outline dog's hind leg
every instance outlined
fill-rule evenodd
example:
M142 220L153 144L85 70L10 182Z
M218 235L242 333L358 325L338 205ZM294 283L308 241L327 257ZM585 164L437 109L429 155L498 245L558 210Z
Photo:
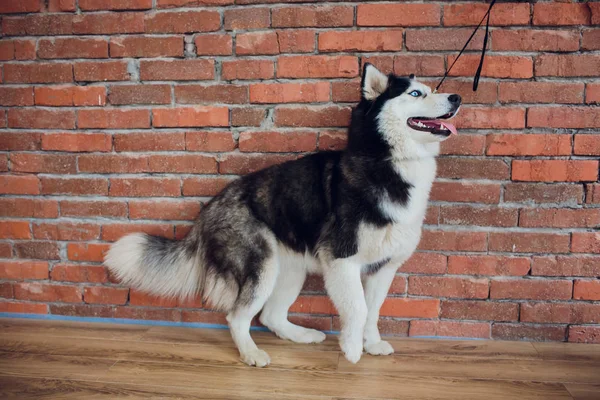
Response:
M324 266L324 275L325 285L328 293L340 315L342 327L339 340L341 348L345 355L346 359L352 363L356 363L361 359L363 348L363 336L364 328L367 316L367 308L361 280L361 265L345 260L336 260L331 263Z
M367 353L374 355L386 355L394 353L393 347L387 341L382 341L378 328L379 310L387 295L397 269L398 264L394 263L381 268L378 272L373 275L369 276L365 279L365 296L368 309L367 319L364 331L364 347Z
M260 276L255 287L246 287L242 288L242 298L248 298L249 300L236 305L232 311L226 316L230 329L233 340L239 351L241 360L245 363L252 366L263 367L270 363L270 357L266 352L258 348L252 339L250 333L251 322L254 317L261 309L271 294L278 274L279 265L276 255L272 255L264 262Z
M304 267L300 265L281 265L279 275L273 292L267 301L261 314L260 321L280 338L292 341L298 343L317 343L322 342L326 338L325 334L317 330L305 328L294 324L288 321L288 311L290 307L296 299L302 288L306 275L306 271Z

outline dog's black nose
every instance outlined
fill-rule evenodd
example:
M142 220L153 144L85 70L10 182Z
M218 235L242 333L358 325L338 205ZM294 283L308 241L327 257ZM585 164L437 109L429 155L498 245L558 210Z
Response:
M457 94L453 94L449 96L448 99L452 104L459 105L461 102L461 96Z

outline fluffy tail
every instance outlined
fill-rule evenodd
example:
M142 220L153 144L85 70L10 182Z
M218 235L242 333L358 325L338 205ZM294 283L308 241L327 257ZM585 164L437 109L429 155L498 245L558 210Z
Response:
M200 261L200 245L198 237L191 232L185 240L176 241L140 233L130 234L120 239L112 245L105 258L105 265L125 284L135 288L155 295L185 299L192 297L200 292L203 280L204 269Z

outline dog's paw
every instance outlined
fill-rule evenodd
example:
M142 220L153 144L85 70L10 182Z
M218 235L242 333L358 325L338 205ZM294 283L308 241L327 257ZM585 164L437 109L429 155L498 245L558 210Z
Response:
M241 360L245 363L251 366L264 367L270 364L270 359L269 355L265 351L258 349L252 350L241 355Z
M314 329L302 328L302 330L299 330L290 335L288 339L294 342L299 343L303 343L307 344L314 343L321 343L326 339L326 335L324 333Z
M345 357L350 363L355 364L359 361L362 355L363 348L361 342L359 341L344 340L340 340L340 346L343 353Z
M394 353L394 350L390 343L382 340L376 343L370 344L365 344L365 350L368 354L375 355L389 355Z

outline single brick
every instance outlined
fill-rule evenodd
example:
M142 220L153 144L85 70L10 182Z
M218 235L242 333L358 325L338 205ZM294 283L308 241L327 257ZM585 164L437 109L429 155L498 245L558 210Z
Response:
M325 102L329 101L330 85L328 82L318 82L316 83L262 83L250 85L249 94L249 99L251 103L304 103Z
M317 142L317 132L304 132L300 131L290 132L246 132L242 132L239 138L239 145L240 151L247 152L307 152L316 150Z
M231 35L223 34L204 34L196 37L195 41L196 51L197 55L231 55L233 51L232 48L232 39Z
M62 200L60 203L60 212L62 216L73 217L109 217L107 218L123 217L127 216L127 203L118 201L106 200Z
M378 52L389 51L398 51L402 49L403 35L403 30L388 30L384 31L340 31L342 32L330 31L324 32L319 34L318 47L320 52L352 52L361 51L365 52L374 51Z
M109 61L105 62L81 62L75 63L73 67L75 80L79 82L82 81L96 81L100 82L105 81L124 81L130 79L130 75L127 69L127 62L121 61Z
M123 12L121 13L90 13L80 14L73 17L73 33L78 34L99 34L104 35L111 34L134 33L144 33L144 14L141 12Z
M109 102L114 105L139 104L171 104L171 85L116 85L110 87Z
M223 61L222 64L221 78L225 80L234 80L238 79L242 80L269 79L274 77L274 65L272 61L268 60L234 60L232 61Z
M109 248L109 244L89 243L69 243L67 246L67 256L69 260L75 261L79 261L102 262L106 253Z
M174 197L181 195L180 181L179 179L167 178L112 178L109 194L111 196L140 197L155 197L159 196Z
M573 153L579 155L600 156L600 136L592 134L577 134L575 136Z
M585 3L539 3L533 5L533 25L545 25L549 26L558 25L586 25L590 24L591 15L590 10Z
M5 83L64 83L73 81L73 68L70 64L58 63L17 64L5 63L3 66L3 78Z
M595 277L600 275L600 264L597 256L570 255L568 256L543 256L533 258L532 275L545 276L572 276Z
M32 88L24 88L4 87L0 87L0 106L29 106L33 105L33 92Z
M272 31L266 32L259 32L241 33L236 35L236 55L271 55L279 53L279 46L276 32Z
M235 141L233 139L231 132L227 131L220 132L216 131L194 131L185 133L185 146L186 150L191 151L214 152L220 152L231 151L235 149L236 145Z
M441 158L438 162L439 171L438 176L442 178L461 179L481 179L504 180L509 178L509 167L503 160L491 159L456 158Z
M85 303L92 304L120 304L122 305L126 303L128 298L129 289L123 288L104 287L98 286L94 286L90 287L84 287L84 299Z
M508 30L504 29L491 31L491 48L495 51L527 51L532 52L537 51L541 52L552 51L579 51L579 32L575 30L545 30L539 29L535 30L527 29Z
M229 104L235 104L246 103L248 100L248 88L245 86L228 84L224 85L215 84L217 85L176 85L174 93L176 102L180 104L224 103Z
M153 120L153 126L158 127L192 127L215 126L229 126L229 110L225 107L209 107L195 106L197 107L175 108L163 108L165 109L156 108L152 110Z
M187 33L217 31L221 26L221 18L218 11L201 10L199 11L171 12L166 12L150 13L145 15L145 33Z
M102 133L45 133L42 137L41 147L45 150L75 152L94 152L92 151L106 152L111 151L112 145L112 139L110 135Z
M272 10L272 27L276 28L305 27L331 27L352 26L354 18L354 11L353 7L347 6L315 6L311 5L309 6L280 7Z
M22 283L16 283L14 286L15 299L23 300L61 302L74 303L78 303L82 301L81 289L76 286L48 284L29 282L24 282Z
M514 257L483 255L472 255L468 256L458 255L450 255L448 258L448 273L460 275L484 275L501 276L505 275L514 276L522 276L527 275L530 269L530 260L526 257Z
M477 298L484 299L488 297L488 280L481 278L467 278L445 277L411 276L409 278L408 293L412 295L459 298Z
M36 239L68 241L79 241L100 239L100 225L84 223L80 223L62 222L61 224L39 223L33 223L33 234Z
M440 317L458 320L473 320L496 321L517 321L519 313L519 305L516 303L483 301L475 301L443 300L441 306Z
M568 234L552 233L516 232L491 232L489 235L489 249L492 251L497 251L519 253L568 253L570 238Z
M179 36L141 37L128 36L123 37L114 37L110 39L110 55L112 58L133 57L182 57L184 54L184 42L183 37Z
M330 107L278 107L275 111L275 125L283 127L343 127L347 126L350 118L350 108L346 107L328 106Z
M140 79L143 81L194 80L210 80L214 79L214 60L202 59L188 59L184 60L140 60Z
M567 300L571 299L572 289L573 285L572 281L564 280L514 279L508 279L504 280L492 280L490 287L490 299L521 299L544 300Z
M78 195L108 195L108 182L106 178L94 178L64 177L55 178L51 177L43 177L41 180L41 193L46 194L59 195L57 194Z
M150 114L149 110L139 109L81 109L77 111L78 117L78 128L115 129L150 128Z
M185 150L185 132L128 132L130 133L114 134L114 141L115 151L119 152L128 151L178 151Z
M564 203L581 204L583 199L583 189L582 185L572 184L547 184L525 183L506 183L504 191L504 202L511 202L534 203Z
M83 58L108 58L108 42L104 39L56 38L51 39L40 39L37 44L38 48L37 53L38 57L44 59L60 59Z
M437 26L440 22L441 7L436 4L359 4L357 7L357 26Z
M490 324L486 322L468 322L446 321L415 320L410 322L409 336L431 336L454 337L475 338L490 339Z
M596 301L600 300L600 281L596 280L574 280L574 286L573 299L582 300L591 300ZM600 320L600 316L596 319ZM597 323L599 321L594 321Z
M546 208L543 209L537 208L535 209L523 209L520 211L519 226L527 227L560 228L573 228L577 227L588 228L595 228L600 227L600 209L568 209Z
M493 203L498 203L500 198L500 190L501 188L499 184L483 184L467 182L434 182L430 195L430 199L434 201L461 202Z
M594 54L541 54L535 58L535 76L539 76L582 77L597 77L600 73L600 55Z
M39 154L33 153L13 153L11 156L12 171L19 172L42 173L69 174L73 174L77 172L75 155L67 154L53 154L43 153Z
M79 0L79 8L83 11L117 10L144 10L152 8L152 0Z
M251 30L256 29L269 28L271 16L270 15L270 9L265 7L255 8L247 8L242 7L235 9L226 9L224 12L224 26L225 30Z
M486 154L493 156L503 155L520 156L548 156L571 155L571 135L543 134L530 134L526 135L518 134L489 134L486 139Z
M488 4L479 4L468 3L464 4L449 4L444 6L443 24L446 26L473 26L478 24L489 8ZM490 25L495 26L524 25L529 25L530 13L530 6L526 3L508 3L504 4L496 4L490 18Z
M503 103L572 103L579 104L583 102L583 83L568 83L546 82L501 82L499 88L499 100Z
M277 76L280 78L323 78L352 77L357 76L359 72L357 58L352 56L327 56L319 55L317 56L291 56L281 57L278 59Z
M511 208L503 208L487 206L483 207L477 207L462 205L457 206L445 206L441 207L440 218L440 224L455 225L493 226L509 227L517 225L518 215L518 210Z
M590 181L596 181L598 176L598 161L586 160L513 160L512 165L512 179L516 181L567 182Z
M444 231L429 230L427 229L423 231L422 238L419 244L419 250L461 251L487 251L487 234L483 232Z

